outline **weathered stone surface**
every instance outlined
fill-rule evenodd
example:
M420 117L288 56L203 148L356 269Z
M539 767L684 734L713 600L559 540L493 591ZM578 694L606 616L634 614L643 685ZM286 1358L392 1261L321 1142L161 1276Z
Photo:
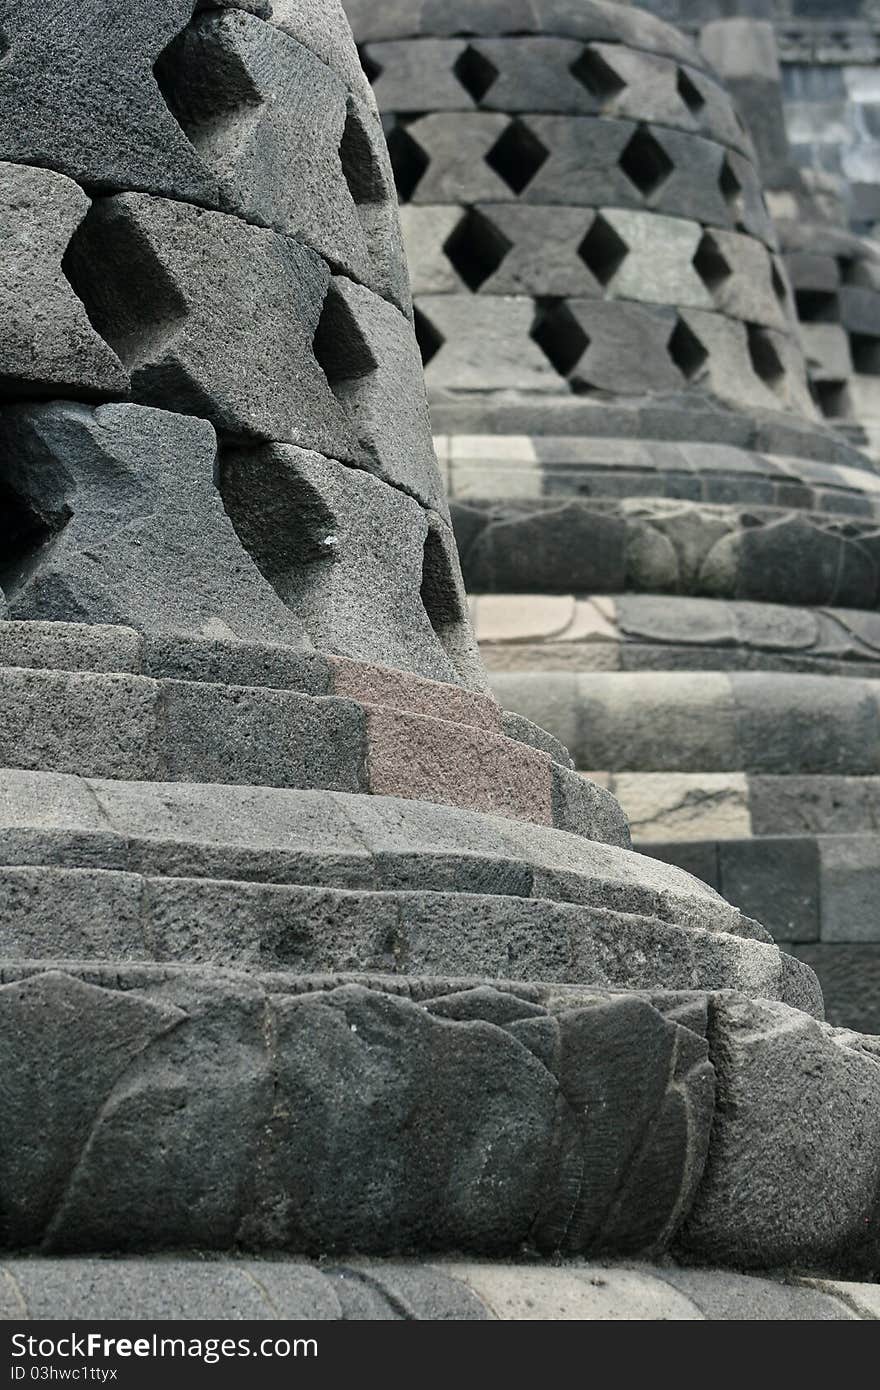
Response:
M306 451L278 446L257 450L229 450L222 462L221 491L236 528L251 556L285 603L299 614L317 645L344 656L402 666L438 680L457 680L456 672L435 631L420 594L430 527L429 516L413 498L367 474Z
M91 318L131 371L134 397L142 402L206 416L223 432L295 443L357 461L363 454L324 373L312 348L330 282L329 269L317 255L293 239L243 223L240 219L161 199L127 194L96 204L80 230L71 253L72 280L86 300Z
M445 513L445 501L433 450L417 346L412 326L399 310L343 276L333 276L315 343L315 351L326 372L335 396L348 419L368 466L386 481L414 496L424 505Z
M37 523L29 546L4 564L0 575L12 618L87 623L129 623L148 633L264 640L306 646L303 627L265 581L236 536L214 483L216 439L208 422L132 405L106 405L94 411L78 405L7 408L0 422L2 484Z
M216 198L216 185L163 100L152 69L163 50L189 22L193 7L191 0L156 0L110 11L103 0L65 0L54 9L50 24L40 0L18 0L4 4L1 16L6 48L3 89L0 99L0 146L5 158L51 167L97 190L137 189L202 202Z
M830 1279L793 1281L676 1267L667 1261L660 1266L590 1263L577 1259L551 1265L535 1261L361 1260L319 1265L297 1260L208 1257L196 1260L165 1256L157 1258L77 1258L5 1259L0 1267L3 1314L14 1320L53 1318L143 1320L187 1319L288 1321L347 1320L843 1320L876 1318L878 1305L876 1285Z
M184 1239L215 1250L235 1243L304 1250L450 1248L462 1242L485 1252L510 1250L528 1238L540 1247L582 1250L610 1240L638 1248L669 1237L689 1205L704 1163L714 1088L703 1039L639 1000L606 1000L550 1011L491 988L446 993L423 1004L354 983L302 994L291 976L271 984L224 972L158 973L130 969L126 988L79 979L70 973L25 971L1 986L4 1105L16 1116L15 1143L0 1150L4 1204L4 1243L59 1251L123 1240L127 1249L160 1248ZM25 1099L19 1049L40 1081L41 1105ZM596 1124L593 1097L612 1097L617 1122ZM272 1016L273 1064L260 1021L267 1007ZM371 1096L383 1095L380 1123ZM179 1200L167 1200L169 1173ZM363 1161L374 1179L363 1187Z
M771 1263L877 1269L877 1174L880 1161L880 1062L870 1040L862 1040L770 1003L747 1003L733 1000L716 1002L710 1026L710 1052L720 1085L709 1162L694 1208L683 1232L683 1245L694 1253L750 1268Z
M3 329L0 339L0 389L4 395L46 395L68 391L97 398L127 393L129 376L113 350L96 334L62 270L62 261L72 236L89 209L89 199L71 180L50 171L0 162L0 261L4 298Z
M370 169L364 131L373 114L359 108L344 82L320 59L276 26L235 9L199 15L164 57L161 71L165 98L205 168L218 183L223 210L305 240L336 266L379 290L372 271L365 232L358 215L356 193L379 181L379 198L384 196L378 169Z

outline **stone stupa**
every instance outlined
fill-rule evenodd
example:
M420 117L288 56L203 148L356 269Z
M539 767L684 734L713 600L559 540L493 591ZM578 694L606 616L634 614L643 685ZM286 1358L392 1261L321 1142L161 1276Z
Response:
M880 646L880 482L868 457L826 425L812 399L796 309L747 127L704 57L681 34L634 6L530 0L529 5L350 5L386 128L398 182L428 391L478 635L500 700L552 730L569 746L578 766L616 791L630 817L637 846L697 872L816 966L834 1022L880 1032L880 852L880 709L876 679Z
M70 0L59 9L21 0L0 10L6 50L0 100L5 278L2 434L2 882L0 1296L5 1317L502 1318L562 1287L574 1316L593 1316L615 1292L660 1316L729 1316L750 1297L791 1316L855 1317L873 1296L667 1268L591 1279L583 1260L678 1253L683 1262L867 1277L879 1267L880 1051L876 1042L827 1027L814 973L779 950L763 927L682 870L632 853L625 818L609 792L574 774L562 745L485 693L429 429L385 142L342 12L334 0L196 8L191 0Z

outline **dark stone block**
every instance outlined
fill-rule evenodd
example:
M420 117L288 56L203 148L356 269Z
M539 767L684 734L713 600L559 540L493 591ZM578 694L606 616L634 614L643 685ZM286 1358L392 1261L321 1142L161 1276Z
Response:
M820 906L819 879L819 856L815 839L778 837L719 842L720 881L718 890L747 915L763 923L779 941L808 941L818 939Z

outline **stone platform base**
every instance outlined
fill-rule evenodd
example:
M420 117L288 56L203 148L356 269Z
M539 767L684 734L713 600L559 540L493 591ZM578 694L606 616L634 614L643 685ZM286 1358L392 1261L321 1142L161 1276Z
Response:
M0 1264L0 1320L93 1319L140 1320L768 1320L868 1320L880 1318L880 1284L779 1276L768 1279L731 1272L663 1265L568 1262L556 1265L452 1260L311 1262L168 1257L160 1259L9 1259Z

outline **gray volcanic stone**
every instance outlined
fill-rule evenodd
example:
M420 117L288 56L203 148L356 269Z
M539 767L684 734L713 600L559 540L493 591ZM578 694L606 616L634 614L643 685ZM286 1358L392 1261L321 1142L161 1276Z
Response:
M335 265L369 284L372 278L367 242L344 165L353 152L342 144L348 120L364 125L345 84L324 62L277 27L235 10L199 15L165 57L162 68L166 98L199 157L219 185L222 208L252 221L302 238ZM358 138L349 130L349 142Z
M540 348L529 336L535 319L535 307L529 299L510 296L500 299L462 295L431 294L419 297L417 311L439 341L436 353L426 362L425 379L429 392L487 390L508 388L524 392L556 392L564 388L562 379Z
M167 972L129 966L125 982L93 971L89 981L61 971L21 971L0 987L0 1086L7 1114L15 1117L15 1145L0 1146L5 1244L55 1251L112 1246L143 1250L187 1242L216 1250L238 1244L312 1251L453 1248L460 1242L487 1253L514 1250L527 1238L543 1249L644 1246L668 1241L689 1206L705 1161L714 1091L705 1040L638 999L591 999L553 1011L488 987L443 995L425 1006L355 982L304 994L293 976L268 985L226 971Z
M0 95L0 148L5 158L56 169L95 190L136 189L204 202L216 200L216 184L165 104L152 68L165 48L190 20L194 0L137 0L122 8L111 8L102 0L60 0L49 21L42 0L7 0L0 8L0 17L5 41L4 78Z
M666 350L677 322L674 310L651 305L619 304L606 301L570 300L567 306L587 339L586 349L570 373L571 380L584 386L630 394L681 389L683 376Z
M823 943L793 943L788 949L813 970L820 979L828 1021L839 1027L845 1026L867 1034L880 1034L880 943L857 944Z
M68 391L94 397L128 393L129 375L111 348L97 335L62 270L62 260L72 235L90 208L88 197L72 181L51 171L0 162L0 264L4 297L3 327L0 339L0 390L5 395L43 395Z
M597 513L585 516L582 509L572 504L523 515L493 517L468 543L465 534L459 537L468 588L514 592L558 589L559 577L565 571L568 583L576 592L622 589L625 571L625 525L620 518ZM454 515L457 534L466 509L456 506Z
M217 1319L225 1321L424 1320L873 1320L880 1305L874 1284L825 1280L796 1282L709 1270L690 1270L671 1265L585 1263L581 1258L562 1262L441 1259L323 1261L315 1264L293 1259L232 1259L208 1255L199 1259L162 1256L151 1258L7 1258L0 1266L0 1308L10 1320L67 1318L83 1322L90 1318L126 1320Z
M664 1266L660 1273L662 1279L694 1302L708 1320L850 1320L854 1315L842 1300L828 1297L818 1290L731 1272L716 1272L709 1278L703 1271L671 1268Z
M216 439L209 423L133 405L108 405L92 410L82 406L54 404L7 409L0 420L0 479L46 528L16 565L1 574L12 618L107 624L126 623L150 633L265 640L300 647L307 645L301 625L266 583L235 534L214 482Z
M434 630L420 594L430 527L429 514L411 497L364 472L302 450L277 445L259 450L231 450L223 456L220 486L224 501L244 546L286 605L296 612L317 645L346 656L402 667L436 679L459 680Z
M455 73L454 66L468 46L463 38L443 39L427 38L414 43L408 40L393 40L366 45L364 52L365 59L379 71L372 82L376 100L381 109L403 113L418 112L466 111L474 105L472 98Z
M361 460L361 450L316 358L312 346L331 278L325 262L294 239L251 226L232 216L131 193L96 204L72 245L72 280L85 298L92 320L131 370L134 396L141 401L208 417L217 428L233 435L281 440L317 448L346 459Z
M484 109L504 112L594 114L601 110L601 99L571 72L584 50L576 40L547 36L518 38L480 39L471 42L468 49L490 65L486 77L494 67L498 73L476 103ZM378 100L383 101L385 95L379 91Z
M335 396L351 424L368 466L387 482L417 498L425 506L446 512L445 498L433 448L419 354L412 326L398 309L343 276L332 277L314 350L325 367Z
M877 1174L880 1167L880 1056L872 1055L870 1040L835 1030L775 1003L747 1002L732 997L715 1001L710 1026L710 1050L719 1088L708 1166L682 1240L683 1248L701 1257L747 1267L774 1265L877 1267Z

